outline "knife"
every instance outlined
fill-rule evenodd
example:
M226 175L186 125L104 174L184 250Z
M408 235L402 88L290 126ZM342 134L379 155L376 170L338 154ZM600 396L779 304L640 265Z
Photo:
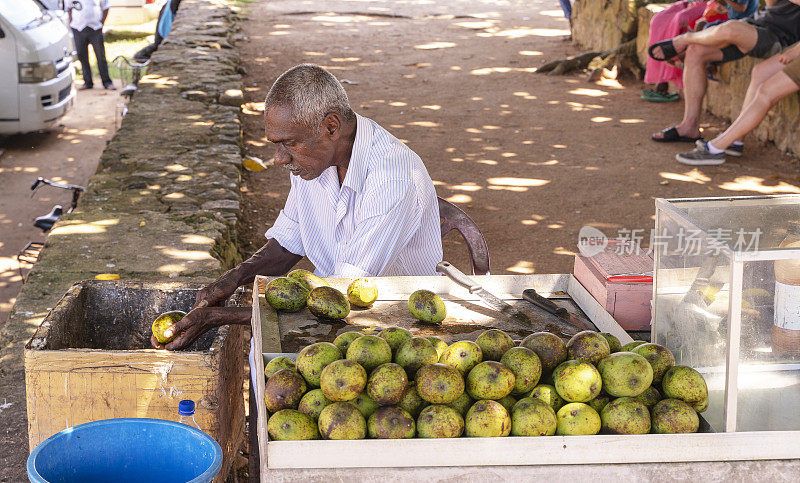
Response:
M590 330L595 331L595 327L591 327L577 316L569 312L566 308L560 307L550 300L537 293L536 290L531 288L523 290L522 295L523 299L545 310L546 311L563 319L575 327L585 330Z
M524 313L515 308L498 297L485 290L482 286L459 270L448 262L442 261L436 265L436 271L445 275L454 282L467 289L470 293L478 296L482 300L492 309L499 312L518 324L524 325L526 328L541 331L546 330L542 324L536 324Z

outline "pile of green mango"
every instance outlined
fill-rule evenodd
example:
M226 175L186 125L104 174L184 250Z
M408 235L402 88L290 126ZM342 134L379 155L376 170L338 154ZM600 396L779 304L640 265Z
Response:
M334 341L313 343L299 352L295 362L283 356L271 360L266 366L265 404L269 413L268 432L272 440L389 438L434 438L614 434L689 433L699 430L699 413L708 408L708 391L703 377L692 368L676 365L672 352L660 345L638 341L622 346L613 335L586 331L576 334L566 343L548 331L531 334L517 345L506 332L494 329L481 333L475 341L461 340L449 345L437 337L416 337L405 328L391 327L373 336L351 331L341 334Z

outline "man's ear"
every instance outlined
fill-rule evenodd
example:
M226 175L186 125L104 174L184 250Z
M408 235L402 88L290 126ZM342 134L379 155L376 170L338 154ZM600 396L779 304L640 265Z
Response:
M342 120L338 114L334 113L328 113L323 121L322 126L328 136L332 139L336 139L340 136L341 132Z

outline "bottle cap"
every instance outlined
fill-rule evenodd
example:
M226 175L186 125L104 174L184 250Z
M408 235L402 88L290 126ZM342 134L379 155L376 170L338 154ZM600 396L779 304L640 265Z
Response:
M179 402L178 411L180 415L190 416L195 413L195 402L192 400L183 400Z

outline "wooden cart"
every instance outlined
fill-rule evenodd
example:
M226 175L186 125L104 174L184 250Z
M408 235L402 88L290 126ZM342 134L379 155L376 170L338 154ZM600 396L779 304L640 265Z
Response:
M348 468L347 475L356 478L385 478L391 475L406 479L440 478L444 475L474 478L477 467L495 466L492 471L507 477L553 476L551 465L570 465L570 478L596 478L604 472L609 476L620 468L604 465L610 463L652 463L787 459L800 457L800 432L700 433L693 434L620 436L616 435L389 440L315 441L268 441L264 401L264 357L255 357L250 366L255 394L251 396L251 409L257 412L257 446L251 437L251 459L258 449L260 474L263 482L288 470L289 476L316 477L332 473L341 478L344 474L339 470L312 471L308 468ZM379 299L370 309L351 313L348 319L351 325L379 328L396 325L410 327L417 333L429 336L430 327L417 326L402 308L413 291L422 288L436 292L446 301L448 316L438 334L448 342L453 333L460 338L472 338L497 322L496 315L473 296L444 277L388 277L374 279L379 285ZM532 287L544 295L566 294L571 298L560 303L580 310L588 316L600 331L613 333L624 344L632 339L570 274L499 276L474 277L488 290L524 311L529 311L520 298L521 290ZM259 278L255 281L252 326L254 347L259 354L293 352L308 341L295 342L291 335L320 334L316 340L332 340L339 333L354 329L346 326L331 329L315 319L305 310L295 314L278 313L265 302L263 291L268 279ZM630 465L627 477L653 477L653 465ZM327 282L343 291L351 280L332 278ZM667 479L669 473L656 473Z

